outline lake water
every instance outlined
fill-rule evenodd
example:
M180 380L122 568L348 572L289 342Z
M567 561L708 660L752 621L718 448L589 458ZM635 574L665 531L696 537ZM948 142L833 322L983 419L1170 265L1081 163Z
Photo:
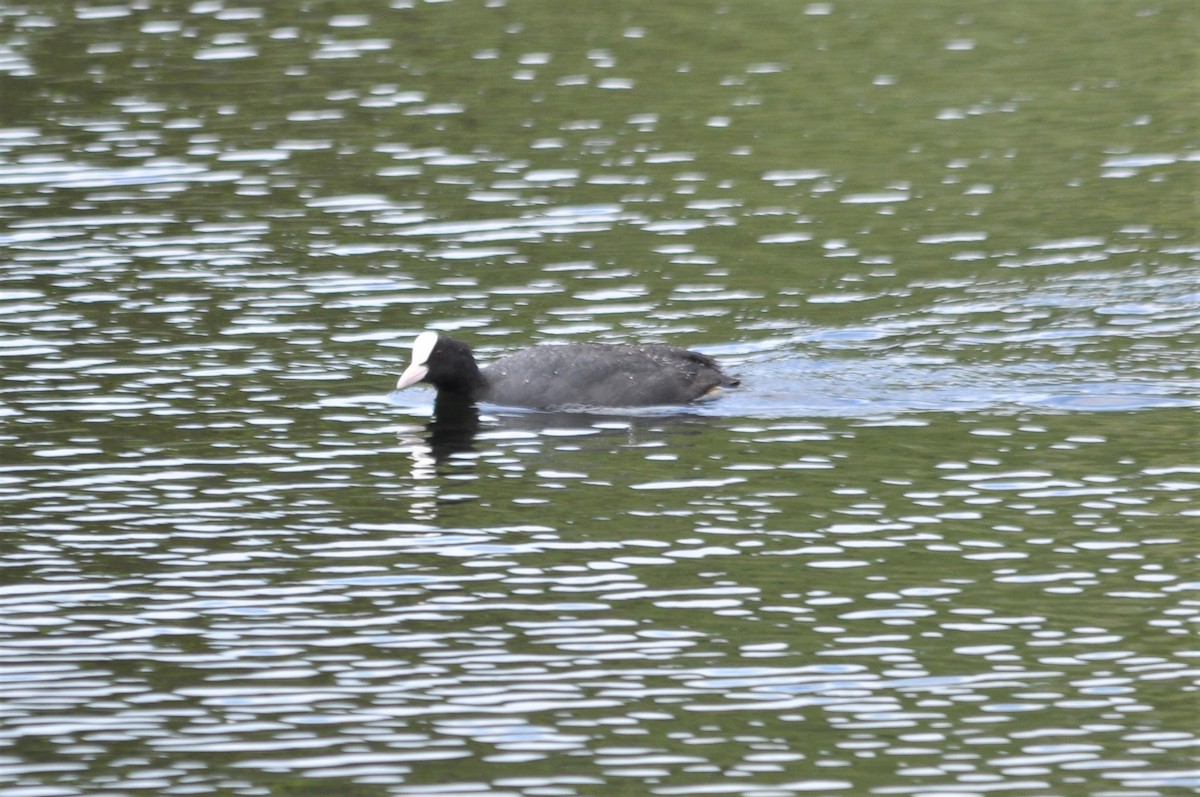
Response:
M101 795L742 795L1099 795L1106 797L1195 794L1200 742L1200 260L1194 3L739 2L562 4L530 0L328 3L33 3L0 10L0 796ZM701 406L634 413L521 413L489 407L454 424L431 418L431 390L391 391L423 329L454 333L486 360L540 341L673 342L711 353L744 384Z

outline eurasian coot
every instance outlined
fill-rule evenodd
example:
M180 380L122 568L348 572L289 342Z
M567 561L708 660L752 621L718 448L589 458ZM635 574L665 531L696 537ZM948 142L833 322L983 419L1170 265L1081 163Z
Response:
M738 380L722 373L715 360L705 355L674 346L578 343L536 346L511 354L480 370L468 345L433 332L423 332L414 341L412 363L398 379L397 390L422 381L433 384L440 398L459 397L471 402L480 401L498 405L539 409L555 409L569 407L602 407L615 408L683 404L699 398L719 387L738 385Z

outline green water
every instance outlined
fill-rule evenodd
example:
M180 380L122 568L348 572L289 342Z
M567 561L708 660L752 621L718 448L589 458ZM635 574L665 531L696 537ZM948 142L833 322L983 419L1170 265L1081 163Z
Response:
M205 0L186 4L19 4L0 10L0 451L0 797L39 795L881 795L1038 794L1137 797L1194 793L1200 374L1196 9L1189 3L701 3L393 2L244 5ZM574 340L680 343L713 354L743 385L710 403L668 412L554 415L485 408L467 431L431 421L428 389L390 393L417 332L430 327L469 340L483 360L535 343Z

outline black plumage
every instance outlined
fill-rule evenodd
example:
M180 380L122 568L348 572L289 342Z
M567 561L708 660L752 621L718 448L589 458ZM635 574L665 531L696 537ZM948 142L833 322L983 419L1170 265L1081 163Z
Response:
M723 373L716 361L707 355L674 346L578 343L536 346L508 355L481 369L466 343L428 332L416 338L413 361L396 386L401 389L422 380L435 386L441 396L460 396L469 401L538 409L581 408L620 408L684 404L700 398L720 387L738 385L738 380Z

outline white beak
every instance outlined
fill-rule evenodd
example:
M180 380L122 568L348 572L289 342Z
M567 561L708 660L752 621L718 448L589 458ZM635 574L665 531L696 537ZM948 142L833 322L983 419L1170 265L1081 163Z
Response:
M397 390L403 389L419 382L427 375L429 369L426 365L413 363L403 372L398 381L396 387Z

